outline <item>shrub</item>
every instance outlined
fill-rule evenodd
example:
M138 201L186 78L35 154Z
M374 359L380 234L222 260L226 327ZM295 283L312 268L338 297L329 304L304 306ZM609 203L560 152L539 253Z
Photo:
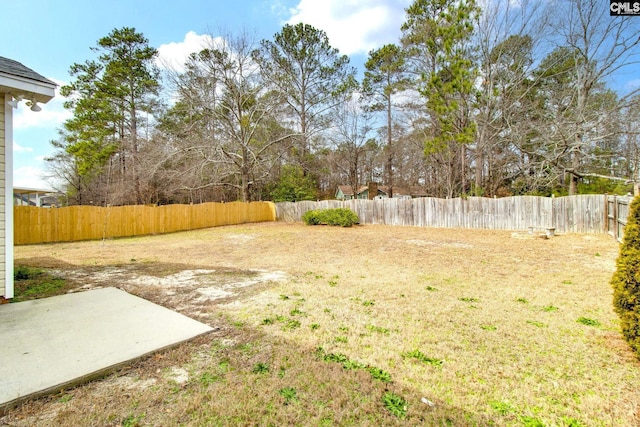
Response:
M354 212L349 209L343 208L338 208L334 209L329 209L324 211L325 215L327 215L326 220L327 224L332 225L345 227L349 227L355 224L359 223L359 218Z
M302 219L305 224L310 225L316 225L320 224L320 218L319 213L322 211L318 210L311 210L306 212L302 215Z
M620 324L623 335L637 356L640 357L640 241L640 197L636 197L631 203L628 221L625 227L624 238L616 264L616 270L611 280L611 284L613 288L613 302L614 308L620 319Z
M334 208L332 209L315 210L307 211L302 217L303 222L308 225L320 225L318 224L348 227L359 223L359 219L356 213L346 208Z

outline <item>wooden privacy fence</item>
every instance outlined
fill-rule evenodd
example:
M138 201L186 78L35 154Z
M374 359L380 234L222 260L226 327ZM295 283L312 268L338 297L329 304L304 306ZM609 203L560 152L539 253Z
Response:
M14 244L23 244L87 240L164 233L227 225L266 221L275 221L275 205L270 202L207 203L194 205L136 206L103 207L85 206L77 206L58 208L43 208L28 206L14 206Z
M608 233L619 241L622 241L624 234L624 227L626 226L629 213L629 206L632 199L631 197L607 196L605 208L606 228Z
M278 221L300 221L303 214L308 210L332 208L348 208L356 212L362 224L378 224L444 228L466 228L527 231L530 227L555 228L557 232L598 233L605 233L605 195L577 195L579 196L557 197L517 196L498 199L475 197L448 199L429 198L403 199L356 200L339 201L333 200L314 202L276 203L276 217Z

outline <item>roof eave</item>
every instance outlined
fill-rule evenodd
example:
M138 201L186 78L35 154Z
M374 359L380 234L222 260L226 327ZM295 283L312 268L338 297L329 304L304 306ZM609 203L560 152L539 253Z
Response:
M54 98L56 85L22 77L0 72L0 93L8 93L12 95L20 96L26 100L30 100L42 103L46 103Z

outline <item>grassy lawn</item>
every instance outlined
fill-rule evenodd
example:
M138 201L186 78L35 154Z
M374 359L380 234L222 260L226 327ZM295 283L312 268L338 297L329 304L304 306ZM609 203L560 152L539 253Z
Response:
M15 296L12 302L18 302L58 295L66 293L74 288L73 284L62 278L51 274L44 269L18 265L15 269L14 274L14 290Z
M607 235L563 235L548 240L511 232L371 226L347 228L267 223L120 240L16 247L16 264L40 269L65 282L56 293L75 287L111 284L208 323L216 329L213 333L141 361L104 379L17 407L0 420L9 425L123 425L254 425L379 426L383 425L610 426L640 425L640 365L621 337L611 301L610 280L620 246ZM189 268L204 269L227 290L235 278L244 280L249 272L278 272L279 279L251 286L244 285L238 295L210 301L197 296L198 285L148 285L140 279L142 273L166 277ZM118 267L118 278L105 279L105 271Z

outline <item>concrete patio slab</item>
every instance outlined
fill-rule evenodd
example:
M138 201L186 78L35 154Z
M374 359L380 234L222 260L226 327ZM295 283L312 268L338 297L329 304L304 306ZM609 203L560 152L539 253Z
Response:
M146 355L175 345L211 331L211 327L180 314L115 288L105 288L37 300L0 305L0 412L28 398L44 395L94 379Z

